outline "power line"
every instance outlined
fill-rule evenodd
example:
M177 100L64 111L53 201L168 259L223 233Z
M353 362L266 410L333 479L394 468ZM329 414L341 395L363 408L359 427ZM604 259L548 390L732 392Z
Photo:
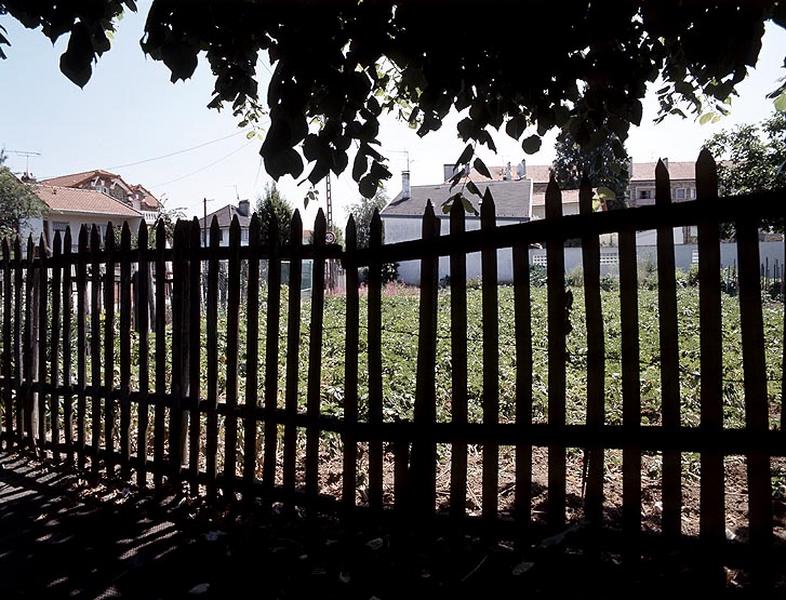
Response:
M151 186L155 188L170 184L197 174L210 168L239 152L255 141L253 139L248 141L238 148L216 160L200 168L171 180L167 181Z
M128 163L114 165L107 167L107 170L133 166L163 159L198 149L224 140L232 138L244 132L242 131L237 131L235 133L199 144L191 147L154 157Z

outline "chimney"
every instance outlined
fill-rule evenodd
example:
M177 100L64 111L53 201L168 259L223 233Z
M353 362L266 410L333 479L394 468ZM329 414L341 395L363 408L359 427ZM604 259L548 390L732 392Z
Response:
M402 196L405 200L411 197L410 175L409 171L402 171Z
M516 167L516 171L517 177L518 179L522 179L526 178L527 174L526 167L526 160L523 159Z
M250 212L250 200L240 200L238 204L237 210L240 215L245 216L249 216Z
M512 167L510 162L508 161L506 165L503 170L503 180L508 181L512 180L513 179L512 174Z
M443 164L443 181L445 182L449 181L456 171L456 164Z

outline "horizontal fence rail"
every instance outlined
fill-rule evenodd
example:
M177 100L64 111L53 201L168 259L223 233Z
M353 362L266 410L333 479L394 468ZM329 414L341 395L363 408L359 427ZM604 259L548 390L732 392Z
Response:
M108 226L102 241L96 228L56 234L53 240L3 241L0 251L0 401L3 407L2 436L6 448L25 447L92 472L134 479L140 488L186 482L193 494L254 497L350 511L362 509L428 520L436 516L439 453L450 448L445 515L454 520L468 518L470 449L478 447L482 474L477 491L481 523L512 521L522 532L534 524L534 449L547 450L545 528L558 531L567 522L569 450L582 450L582 511L588 525L599 530L604 517L606 452L622 451L622 537L633 549L642 539L642 455L662 454L662 537L675 543L681 539L682 454L700 453L700 542L725 545L724 457L745 456L750 545L756 551L752 569L766 569L775 526L770 461L786 455L786 385L782 389L779 425L771 428L757 235L760 219L786 216L783 192L718 198L714 162L703 152L697 164L698 200L671 204L667 169L659 163L655 206L601 213L592 212L592 192L587 181L580 190L580 215L562 216L560 190L552 180L546 193L545 220L497 228L493 197L482 199L479 230L467 231L462 203L450 207L449 235L440 235L439 221L430 203L423 218L422 240L384 244L379 214L371 222L369 247L358 249L356 225L350 218L344 247L326 243L326 217L319 211L310 244L301 244L303 225L296 211L284 244L275 221L264 229L258 216L251 217L248 245L242 245L237 217L231 225L228 245L222 246L217 221L211 225L208 244L197 221L178 221L170 244L163 223L133 232ZM392 415L384 393L382 266L404 260L421 261L412 416ZM680 353L673 227L697 226L700 321L700 422L692 427L681 422ZM735 224L745 421L741 428L724 427L719 228L725 221ZM657 230L657 296L661 411L659 425L642 424L636 231ZM620 320L621 421L607 422L605 385L608 354L601 289L599 234L618 233ZM326 405L323 385L325 286L330 260L343 263L346 289L343 311L343 385L338 408ZM547 404L544 422L533 420L533 314L528 247L535 242L546 245ZM513 417L501 417L498 249L513 253L515 392ZM583 301L586 317L586 414L579 424L566 419L568 309ZM437 417L435 381L439 324L449 318L450 418ZM474 317L482 326L482 393L476 422L469 415L469 326ZM583 262L583 299L565 288L564 241L580 238ZM499 459L504 446L515 450L513 511L500 510ZM481 314L468 315L466 261L471 252L482 253ZM438 257L450 260L449 314L439 313ZM327 494L320 484L329 460L339 460L340 485ZM300 294L303 260L313 261L311 295ZM321 448L338 439L341 451L327 459ZM722 558L708 553L709 570L717 568ZM360 270L367 271L361 303Z

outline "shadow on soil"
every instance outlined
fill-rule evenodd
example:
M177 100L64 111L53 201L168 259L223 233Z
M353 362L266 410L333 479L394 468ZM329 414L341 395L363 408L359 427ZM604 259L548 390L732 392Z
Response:
M460 531L416 532L404 522L393 526L358 526L350 532L334 518L235 506L216 512L182 497L154 498L106 482L87 484L73 474L15 454L0 454L0 598L228 598L232 597L385 599L405 597L511 597L510 590L517 590L514 596L591 598L624 595L651 596L702 588L688 553L646 558L633 567L610 552L590 555L573 548L577 530L539 542L489 541ZM736 597L749 595L743 573L729 570L726 594Z

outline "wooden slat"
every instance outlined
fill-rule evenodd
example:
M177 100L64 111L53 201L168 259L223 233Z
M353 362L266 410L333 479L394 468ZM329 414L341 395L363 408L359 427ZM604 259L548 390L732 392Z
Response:
M515 399L516 407L515 423L518 428L524 428L532 423L533 394L532 392L533 376L531 301L531 291L529 257L529 244L525 239L514 244L512 251L514 306L514 324L516 363L516 395ZM525 527L530 524L532 513L532 447L524 435L517 440L515 452L515 486L514 513L517 523Z
M87 309L86 305L87 283L88 231L86 225L81 225L78 240L78 255L79 259L76 265L76 282L77 304L76 323L77 345L77 429L76 434L77 442L78 467L82 472L85 468L86 456L86 427L87 399L84 391L86 383L86 359L87 354L86 333L86 321Z
M419 325L416 382L414 410L415 438L412 447L410 478L408 482L411 501L410 507L418 518L425 518L434 511L436 488L436 443L429 434L428 429L436 420L436 393L435 389L437 302L437 287L438 267L436 257L427 257L420 261L420 286ZM429 240L439 236L439 222L434 213L433 205L428 201L422 221L422 238Z
M201 233L199 220L195 217L190 223L189 236L189 252L188 275L189 279L188 316L189 323L188 332L188 384L189 402L192 407L197 407L201 399L201 377L202 373L201 360L201 312L202 266L201 261L196 257L195 250L201 247ZM199 490L198 478L200 467L201 425L199 410L192 408L189 414L189 450L188 477L192 494L197 494Z
M462 252L456 252L450 256L450 311L451 333L451 421L459 426L467 423L468 417L467 382L467 303L466 278L466 255ZM452 516L457 519L464 517L466 510L467 478L467 457L468 447L466 443L456 442L451 447L451 468L450 511ZM453 201L450 212L450 235L460 236L465 230L465 211L462 201Z
M657 228L658 303L659 321L659 338L661 373L662 422L664 427L676 430L680 425L680 385L679 358L674 236L672 227L667 225ZM681 454L677 452L663 452L662 498L663 511L662 522L662 529L665 536L675 542L681 533ZM656 206L668 206L671 202L671 187L668 171L663 161L659 160L656 169Z
M63 267L62 282L62 323L63 372L62 381L69 386L72 382L72 329L73 307L72 272L70 261ZM66 450L66 460L68 464L74 464L74 444L73 433L74 429L73 410L73 396L70 389L63 394L63 421L64 439ZM63 240L63 256L69 259L72 251L72 238L70 226L67 226Z
M634 436L641 426L640 359L636 233L633 229L625 228L619 232L618 241L620 284L620 315L622 399L623 428ZM623 491L623 533L632 550L635 546L639 535L641 524L641 450L637 445L629 445L622 449ZM635 560L635 555L629 554L626 558Z
M274 411L278 409L279 339L281 295L281 263L278 253L280 242L279 224L273 212L267 227L265 239L259 241L266 247L270 254L267 264L267 301L264 393L264 405L267 410ZM264 428L264 445L263 474L264 488L269 494L275 486L278 440L278 428L274 420L266 420ZM251 232L258 238L262 235L260 223L257 230Z
M499 342L497 260L497 251L494 247L484 248L481 254L483 353L483 423L495 425L499 422ZM498 494L499 448L497 444L492 443L483 445L482 506L482 517L491 520L496 519L498 508ZM495 207L490 190L487 187L481 206L481 229L487 232L489 237L493 237L496 226Z
M34 285L33 254L33 245L32 236L29 236L26 247L25 264L25 283L24 324L22 334L22 361L23 381L20 390L23 400L24 444L32 447L34 443L33 418L33 390L32 386L34 369L33 368L33 320L36 316L34 299L36 300Z
M50 345L49 349L50 357L50 382L54 389L60 385L60 356L61 326L61 284L62 278L61 271L62 267L53 266L51 280L51 308ZM61 442L59 410L59 395L53 391L49 395L50 405L49 409L51 426L51 439L52 457L59 462L61 456L59 446ZM61 258L62 250L62 238L58 230L53 237L52 254L53 259Z
M42 234L39 239L38 249L37 274L36 272L38 291L38 315L36 321L37 331L33 332L37 353L37 381L42 384L47 382L48 314L48 270L47 257L48 251ZM47 394L40 389L37 393L37 442L39 455L46 456L47 440Z
M107 455L106 462L106 471L108 476L113 476L115 472L115 460L113 456L114 444L114 438L115 400L109 395L114 389L115 355L115 259L109 258L115 250L115 234L114 227L111 222L107 224L105 235L105 246L108 257L105 270L104 288L104 385L106 394L105 398L104 423L104 442Z
M2 268L3 276L3 312L2 335L3 342L2 369L5 380L3 388L3 399L5 410L6 449L10 449L13 444L14 425L13 418L13 401L14 385L12 380L13 376L13 358L12 327L14 322L12 309L13 289L10 240L7 236L2 241L2 252L4 264Z
M357 476L357 443L351 428L358 422L358 376L359 342L359 314L358 271L352 261L352 257L357 248L357 231L354 217L350 215L346 226L345 239L346 258L345 263L346 298L345 328L344 377L344 421L349 430L343 437L344 446L342 482L342 493L343 505L348 512L355 506Z
M125 479L130 478L130 460L131 456L130 439L131 417L130 389L131 367L131 315L132 311L131 298L131 234L127 220L122 226L120 242L121 255L120 264L120 291L119 340L120 380L120 431L121 477Z
M565 412L566 394L566 295L564 275L565 268L563 242L559 240L549 240L546 247L547 265L547 302L548 406L547 413L549 426L558 427L564 426L566 418ZM563 527L565 520L566 473L566 453L564 447L552 445L548 447L548 495L547 518L550 526L557 528ZM560 190L552 174L546 191L545 200L546 219L556 223L562 216L562 204Z
M381 309L381 262L374 261L369 264L367 286L367 312L368 394L368 419L370 423L381 423L383 419L382 368L381 337L382 326ZM368 494L370 508L377 510L382 508L383 500L383 448L381 442L374 441L369 443L368 458ZM382 223L378 210L375 209L370 224L369 249L381 249L383 233Z
M209 259L208 266L206 321L207 381L207 402L206 445L205 453L207 480L206 488L209 501L214 499L216 494L218 427L218 417L217 413L218 391L218 292L219 263L217 251L221 242L221 231L214 215L210 228L210 248L212 252Z
M595 428L603 425L605 418L605 339L600 286L600 244L598 235L582 238L582 255L587 351L587 409L586 422L588 427ZM584 454L586 474L585 498L584 507L586 520L596 528L601 525L603 507L604 453L603 448L588 448ZM589 180L584 178L581 183L579 195L580 214L591 214L593 210L593 194Z
M288 417L296 415L298 411L299 347L300 343L301 297L302 257L296 250L301 247L303 234L301 217L299 211L295 209L290 226L290 242L292 249L289 274L286 371L285 410ZM283 481L284 488L288 491L294 491L295 487L297 430L294 424L287 424L284 434Z
M188 238L184 228L185 222L178 219L173 234L173 245L171 311L171 371L170 388L174 402L169 414L169 423L168 440L170 471L173 483L181 481L181 470L183 463L185 444L185 403L186 387L188 382L187 363L184 348L188 341L188 325L186 316L187 276L185 267L188 251Z
M722 338L719 334L722 329L720 285L720 241L719 226L716 221L706 221L698 224L699 280L700 371L701 428L715 432L723 428L722 383ZM708 451L701 454L700 537L709 544L718 545L725 537L724 500L724 469L722 455ZM717 176L714 161L708 151L702 150L696 164L697 201L705 202L708 210L713 210L713 205L717 198Z
M14 301L13 316L14 320L13 335L13 344L14 378L17 384L15 414L15 418L17 437L17 443L21 446L24 434L23 419L23 407L25 399L25 393L23 385L23 352L22 347L23 325L23 300L24 289L23 284L24 264L21 238L17 235L14 239Z
M321 385L322 344L324 309L325 259L318 257L313 260L311 306L311 312L309 330L309 356L307 394L307 416L316 417L320 414ZM307 428L305 466L305 474L306 494L315 495L319 492L319 447L320 433L317 428ZM313 245L317 248L323 247L325 243L326 227L326 220L323 212L320 208L315 219L313 238Z
M226 318L226 401L228 410L237 407L238 395L237 377L238 359L238 328L240 293L240 259L239 255L240 239L240 227L236 214L230 224L229 239L230 254L229 254L227 283L228 287L228 296ZM225 424L225 449L224 476L227 481L235 477L237 458L237 417L231 414L226 417Z
M155 230L155 244L156 250L155 271L155 394L163 395L166 391L166 263L164 257L164 252L166 248L166 228L163 220L159 218ZM162 405L156 404L154 410L154 430L153 434L154 456L154 485L157 490L161 489L163 482L165 435L165 410Z
M101 286L101 265L99 261L99 254L101 247L99 232L97 226L93 224L90 235L91 257L91 286L90 309L91 319L90 342L91 372L91 385L94 389L91 399L91 471L94 475L98 475L99 465L99 449L101 429L100 417L101 413L101 395L96 393L95 388L101 388L101 351L100 347L101 317L101 298L100 294Z
M258 359L259 315L259 289L260 261L258 257L261 243L260 221L256 212L251 219L248 238L250 251L248 263L248 275L246 299L246 362L245 405L248 409L258 407L258 375L259 363ZM244 496L249 498L253 495L252 485L256 478L257 450L258 437L257 432L257 423L250 413L244 420L243 478L245 483ZM277 349L271 360L277 363Z
M769 419L766 364L761 282L758 273L760 261L758 231L758 219L737 220L736 226L739 285L740 318L745 399L746 430L765 436L769 428ZM769 575L768 570L769 552L773 539L773 516L770 457L760 452L749 452L747 456L747 477L750 539L755 552L754 571L758 584L765 583Z
M139 390L141 399L137 407L137 456L138 460L137 477L137 486L143 490L147 487L147 464L148 448L147 439L149 419L149 409L147 399L149 388L149 320L150 266L145 253L148 246L148 227L143 219L139 226L137 237L137 257L138 265L136 286L137 328L139 336L137 357L139 370Z

